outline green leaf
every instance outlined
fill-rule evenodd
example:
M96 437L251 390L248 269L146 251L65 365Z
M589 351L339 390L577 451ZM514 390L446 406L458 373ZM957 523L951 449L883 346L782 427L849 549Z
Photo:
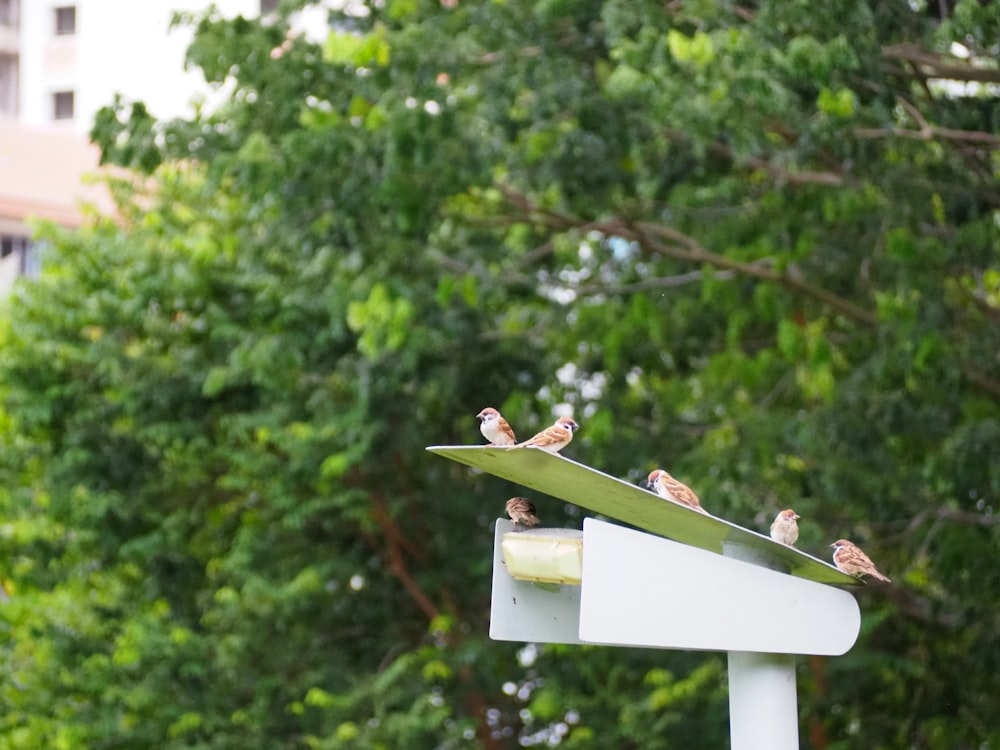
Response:
M849 89L841 88L834 91L824 87L820 92L817 101L817 105L820 111L827 114L839 117L851 117L855 112L855 97L853 92Z
M612 100L622 100L640 94L644 88L645 78L641 72L626 64L620 64L613 69L604 84L604 90Z
M335 699L333 695L318 687L312 687L307 691L304 701L305 705L320 708L327 708L334 705Z
M203 382L201 391L203 396L212 397L217 395L228 385L229 372L227 368L223 367L212 367L208 372Z
M711 37L703 32L697 31L691 38L676 29L670 29L667 33L667 41L670 52L674 59L682 63L692 63L699 67L704 67L711 63L715 56L714 47Z
M168 735L171 737L179 737L190 734L201 728L203 720L200 714L196 712L184 712L168 729Z

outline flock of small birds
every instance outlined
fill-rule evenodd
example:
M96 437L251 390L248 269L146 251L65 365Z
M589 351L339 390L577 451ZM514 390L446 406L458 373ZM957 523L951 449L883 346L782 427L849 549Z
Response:
M518 442L510 425L497 409L487 406L477 414L482 435L489 441L488 447L504 447L509 448L532 447L557 453L570 444L579 425L571 418L561 416L554 424L525 441ZM878 571L868 556L858 547L845 538L832 543L834 565L843 572L854 577L863 578L869 577L887 583L891 582L889 578ZM697 496L691 489L662 469L656 469L647 476L646 486L662 498L707 515ZM790 508L778 513L770 527L770 537L780 543L794 547L799 535L797 520L801 517ZM506 502L505 511L516 526L524 529L537 526L540 522L535 505L524 497L513 497Z

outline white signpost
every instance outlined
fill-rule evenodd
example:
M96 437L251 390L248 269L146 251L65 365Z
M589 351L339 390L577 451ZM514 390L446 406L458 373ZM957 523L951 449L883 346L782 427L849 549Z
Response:
M732 750L797 750L798 738L794 654L841 655L853 646L860 628L860 613L853 595L825 584L857 584L831 565L734 524L678 506L640 488L560 456L533 449L433 447L427 450L645 529L640 531L586 517L578 573L571 570L580 532L562 529L515 531L512 522L499 518L496 524L490 638L526 642L631 646L728 652ZM569 580L580 584L539 584L529 580L538 569L537 580Z

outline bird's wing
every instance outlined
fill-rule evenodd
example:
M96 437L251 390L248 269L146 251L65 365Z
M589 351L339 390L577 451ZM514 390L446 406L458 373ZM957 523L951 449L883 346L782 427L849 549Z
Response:
M537 434L522 445L530 445L540 447L544 447L563 442L566 440L569 435L568 431L555 425Z
M516 438L514 433L508 422L503 418L501 417L498 422L498 431L511 441L511 443L516 443Z
M696 494L688 487L678 481L675 480L666 482L666 486L673 497L680 503L694 507L701 507L700 502Z

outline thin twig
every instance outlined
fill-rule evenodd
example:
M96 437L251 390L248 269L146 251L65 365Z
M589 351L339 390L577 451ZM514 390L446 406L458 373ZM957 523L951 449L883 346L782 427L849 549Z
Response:
M812 184L830 186L842 186L845 181L843 176L833 172L808 170L792 171L777 167L765 159L758 157L747 160L747 165L752 168L766 171L778 179L794 185Z
M667 277L651 278L635 282L613 286L611 285L593 284L568 287L579 295L600 294L616 295L661 288L669 288L678 287L703 280L705 276L704 271L699 270ZM720 271L713 274L713 279L720 280L730 280L737 277L736 271Z
M974 66L958 62L956 58L946 59L927 52L914 44L904 43L887 47L882 50L883 57L896 60L902 60L912 64L922 73L928 77L962 81L990 83L1000 83L1000 70Z
M1000 146L1000 137L990 133L979 131L969 131L929 126L925 129L915 130L895 127L891 128L857 129L853 131L855 137L863 139L874 139L888 137L899 137L913 140L928 141L936 139Z
M767 267L728 258L709 251L692 238L671 228L655 224L642 223L638 225L640 231L646 233L646 245L655 252L679 259L708 264L721 268L732 270L748 276L772 282L821 302L853 320L868 326L875 326L878 321L874 314L831 292L794 275L777 272ZM647 234L657 234L683 245L683 250L650 240Z

